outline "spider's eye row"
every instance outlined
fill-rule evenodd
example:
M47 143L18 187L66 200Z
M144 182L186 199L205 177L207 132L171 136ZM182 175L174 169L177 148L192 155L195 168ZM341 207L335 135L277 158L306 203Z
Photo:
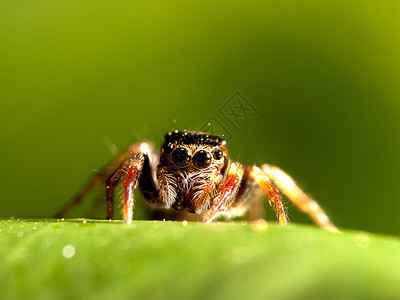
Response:
M206 168L211 164L212 158L210 153L204 150L198 150L194 155L192 160L195 167L200 168L198 169Z
M213 154L214 159L219 160L223 157L223 152L220 150L218 149L214 151Z
M191 159L191 157L188 151L184 148L179 147L179 148L174 149L171 155L172 160L174 164L180 167L183 167L189 164Z
M163 151L165 154L169 154L173 151L174 147L174 145L170 143L168 143L163 146Z

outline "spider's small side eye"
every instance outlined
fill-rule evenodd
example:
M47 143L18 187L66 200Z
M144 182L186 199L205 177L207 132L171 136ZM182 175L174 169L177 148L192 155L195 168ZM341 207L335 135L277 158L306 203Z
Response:
M163 151L165 154L169 154L173 151L174 147L174 145L169 143L165 144L163 147Z
M207 168L211 163L212 158L209 152L208 152L204 150L200 150L196 152L193 157L193 162L194 166L201 169L202 168Z
M189 164L191 159L191 157L188 151L184 148L179 147L173 151L171 155L173 163L178 166L181 167L183 167Z
M223 152L220 150L218 149L214 151L213 154L214 159L219 160L223 157Z

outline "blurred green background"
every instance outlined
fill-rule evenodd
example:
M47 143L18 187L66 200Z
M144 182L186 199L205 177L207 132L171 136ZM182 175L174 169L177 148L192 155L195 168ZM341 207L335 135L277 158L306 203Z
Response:
M140 139L152 140L159 145L165 133L172 129L198 130L211 118L220 122L232 136L229 145L231 156L245 164L261 164L265 162L279 166L291 174L304 189L318 200L339 227L398 235L400 148L399 138L400 114L400 3L394 1L217 1L0 1L0 58L1 190L0 217L48 217L73 196L87 177L113 157L110 144L122 149ZM241 120L239 129L232 126L219 110L237 90L255 107L258 114ZM289 212L292 222L310 222L306 216L291 207ZM267 219L274 219L273 213L267 209ZM85 216L79 209L74 215Z

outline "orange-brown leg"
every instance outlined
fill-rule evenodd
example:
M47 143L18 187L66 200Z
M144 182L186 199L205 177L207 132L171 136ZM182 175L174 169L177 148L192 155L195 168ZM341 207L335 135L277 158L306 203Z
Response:
M282 193L286 195L290 201L294 203L298 208L309 215L317 225L324 229L329 231L338 232L338 230L335 226L329 219L324 211L315 200L302 191L291 177L283 171L277 167L264 164L261 168L266 177L273 181L275 185L279 188Z
M280 225L287 226L288 221L284 206L282 200L282 198L279 192L275 187L270 180L260 168L254 166L250 167L249 178L255 180L260 187L264 192L267 197L268 197L270 205L273 207Z
M206 213L204 221L208 223L212 222L218 215L220 213L227 209L232 202L235 198L237 193L240 186L241 180L242 180L244 171L242 166L238 163L232 162L229 167L228 173L225 181L219 193L213 201L211 207Z
M92 189L101 184L104 184L114 173L115 175L117 171L125 161L131 157L136 153L141 153L145 154L149 157L151 161L157 161L156 152L152 143L148 142L139 142L132 145L126 150L122 152L111 162L106 166L99 172L90 177L86 183L82 187L76 195L63 207L54 215L58 218L65 216L69 211L82 202L85 197L89 194ZM107 216L108 218L110 214L108 212ZM109 191L106 192L110 193Z
M141 173L143 166L144 160L143 156L138 156L137 158L131 159L127 167L125 178L123 184L123 218L126 223L131 223L133 218L134 198L134 191L137 186L139 177Z

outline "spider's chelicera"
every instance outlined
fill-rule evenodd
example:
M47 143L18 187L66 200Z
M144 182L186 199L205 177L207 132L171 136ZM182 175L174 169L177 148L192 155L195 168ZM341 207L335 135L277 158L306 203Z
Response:
M317 202L301 190L290 176L277 167L265 164L259 167L255 166L244 167L239 162L230 161L226 145L226 141L219 137L205 133L189 131L174 131L166 134L160 152L156 151L152 143L146 141L135 143L119 155L99 173L92 176L77 195L59 212L58 216L62 216L72 207L80 202L95 185L105 182L106 188L106 201L107 219L112 219L114 214L114 189L122 180L123 216L126 223L130 223L133 217L134 199L134 191L138 186L145 201L154 206L169 209L182 210L202 216L205 222L210 223L218 217L230 218L243 215L254 206L254 201L258 200L257 193L260 189L264 192L275 212L280 225L286 225L288 221L281 195L277 188L301 210L309 215L317 225L327 230L338 231Z

